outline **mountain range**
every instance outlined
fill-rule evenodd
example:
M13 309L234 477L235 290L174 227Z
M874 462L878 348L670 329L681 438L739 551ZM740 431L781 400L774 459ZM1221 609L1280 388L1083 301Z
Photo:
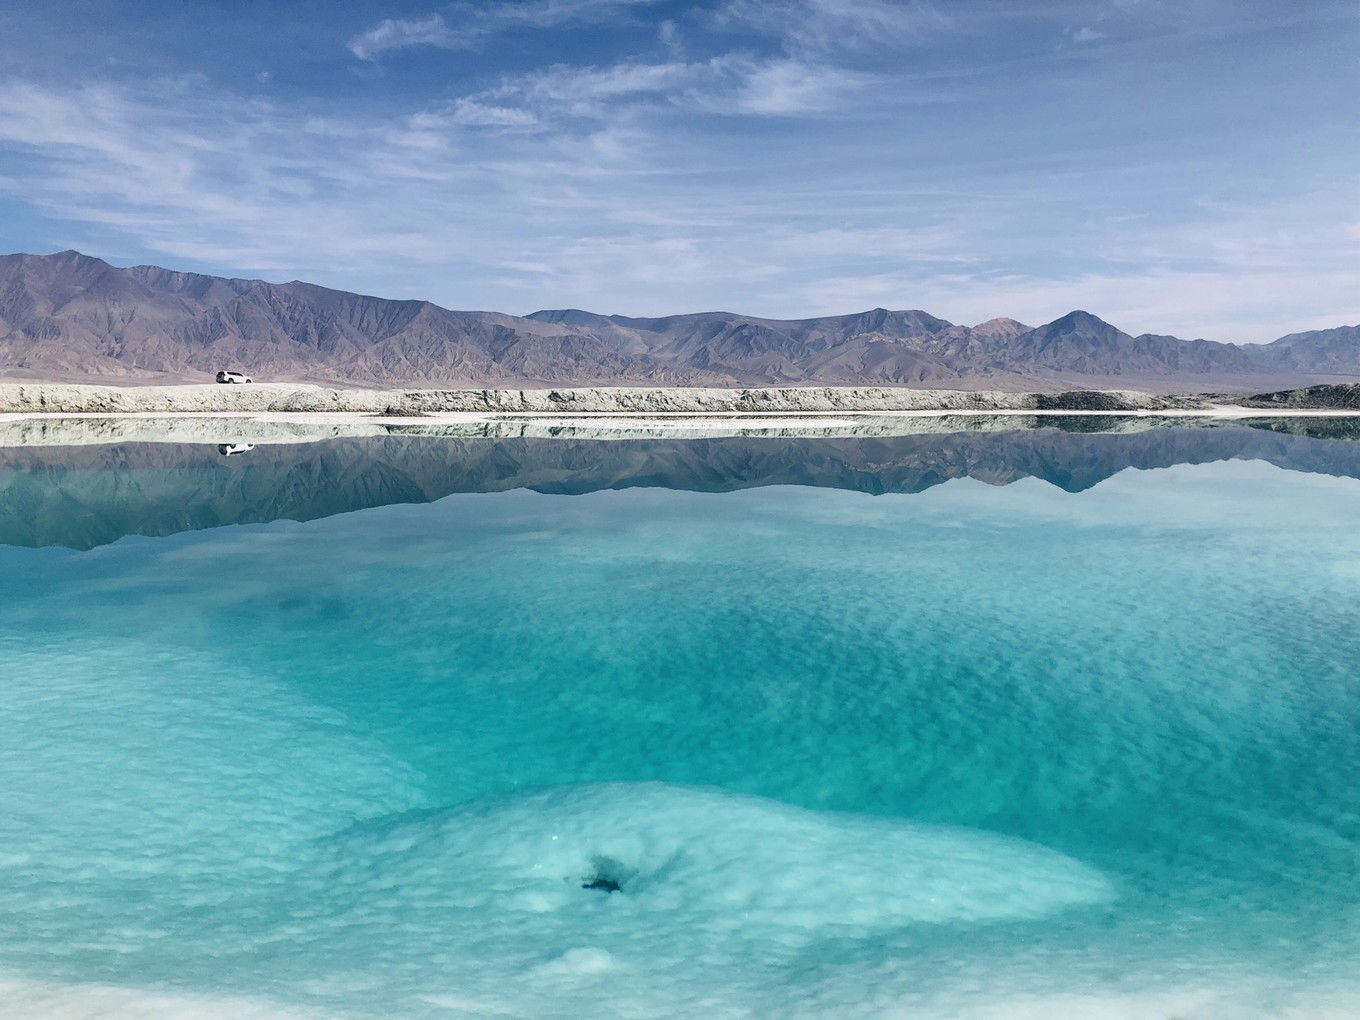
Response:
M1117 386L1153 389L1267 388L1360 379L1360 325L1292 334L1266 345L1242 345L1147 334L1132 336L1087 312L1076 310L1037 328L1003 317L971 326L957 325L919 310L885 310L798 320L774 320L720 311L641 319L568 309L520 315L449 310L426 301L382 299L295 282L281 284L180 272L152 266L121 268L72 250L54 255L0 255L0 379L139 383L205 381L219 368L242 369L257 379L372 385L432 384L483 387L550 385L887 385L1011 389Z

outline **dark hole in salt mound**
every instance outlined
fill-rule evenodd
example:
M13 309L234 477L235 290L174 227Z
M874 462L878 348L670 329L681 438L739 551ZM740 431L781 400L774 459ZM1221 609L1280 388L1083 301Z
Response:
M601 855L594 858L592 862L593 867L582 879L582 888L607 893L621 892L624 885L637 875L637 871L610 857Z

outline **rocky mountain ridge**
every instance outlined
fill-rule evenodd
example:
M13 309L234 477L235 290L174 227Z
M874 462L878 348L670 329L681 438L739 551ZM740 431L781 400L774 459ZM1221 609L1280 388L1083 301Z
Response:
M0 378L140 383L200 380L220 367L244 368L258 379L382 385L428 383L482 386L566 385L739 386L866 385L1012 389L1054 389L1114 386L1151 389L1277 388L1360 378L1360 326L1291 334L1269 345L1248 346L1154 335L1132 336L1086 312L1076 311L1036 328L1003 317L973 326L956 325L921 310L883 310L799 320L775 320L718 311L642 319L570 309L540 311L523 317L494 312L454 311L426 302L359 295L300 282L280 284L186 273L150 266L119 268L72 250L51 255L0 255Z

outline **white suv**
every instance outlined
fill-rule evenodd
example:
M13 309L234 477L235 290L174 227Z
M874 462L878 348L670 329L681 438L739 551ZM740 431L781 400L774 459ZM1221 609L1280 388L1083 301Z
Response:
M231 384L252 383L253 381L251 377L241 372L224 370L221 370L216 373L216 383Z

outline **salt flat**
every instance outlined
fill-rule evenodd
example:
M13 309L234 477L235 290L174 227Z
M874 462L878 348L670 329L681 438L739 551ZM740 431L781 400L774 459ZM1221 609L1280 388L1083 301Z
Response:
M431 388L378 389L331 388L308 384L278 383L126 387L38 382L0 382L0 411L91 413L138 412L181 413L228 412L346 412L399 415L452 412L493 413L640 413L651 414L752 412L761 413L982 410L1146 410L1207 406L1205 398L1162 396L1130 390L1077 390L1051 393L873 387L564 387L545 389Z
M456 437L616 439L766 436L771 438L904 436L961 431L1011 430L1080 417L1104 421L1095 431L1124 432L1152 428L1167 419L1187 422L1268 419L1342 418L1360 416L1360 412L1347 409L1279 409L1215 405L1204 407L1125 411L995 409L991 410L793 411L771 414L751 412L581 412L568 415L533 412L438 412L412 416L344 411L69 412L65 411L15 411L0 413L0 447L65 446L128 442L289 444L396 434Z

